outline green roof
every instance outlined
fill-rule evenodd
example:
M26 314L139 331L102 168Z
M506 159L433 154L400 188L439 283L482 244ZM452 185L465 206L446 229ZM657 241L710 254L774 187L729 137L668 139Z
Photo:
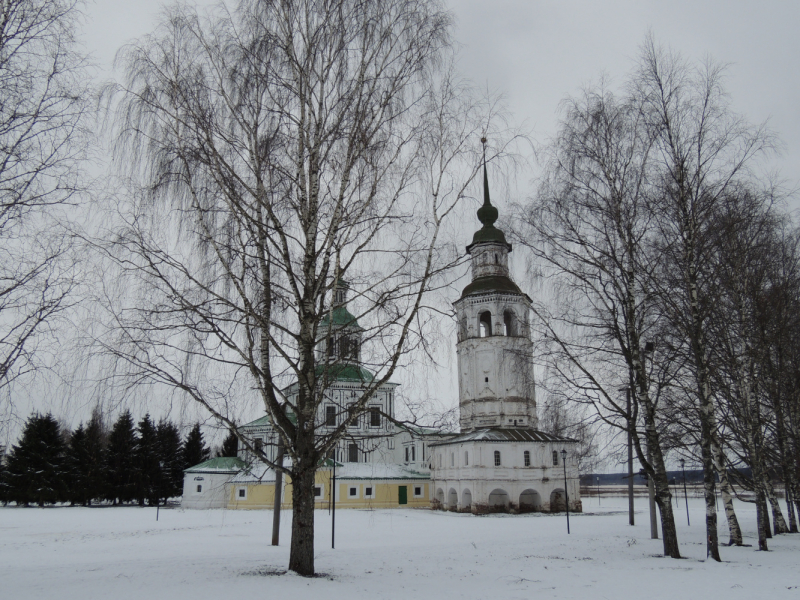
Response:
M243 427L247 427L270 426L272 423L272 419L268 414L255 420L245 424ZM289 409L287 409L287 417L295 426L297 423L296 415Z
M340 305L333 308L331 312L325 315L320 322L320 328L323 329L322 334L325 334L324 329L328 328L329 324L332 324L335 329L346 327L352 327L361 329L355 316L350 313L344 305Z
M329 365L318 365L316 368L316 374L317 378L323 377L326 373L330 379L338 381L353 381L370 382L374 380L374 376L371 372L364 368L356 365L348 364L331 364Z
M197 472L211 472L220 471L237 472L243 468L246 463L238 457L217 457L196 465L184 470L184 472L190 473Z
M463 298L467 296L484 294L496 292L503 292L522 295L523 294L519 287L508 277L503 275L491 275L493 276L478 277L465 287L461 296Z

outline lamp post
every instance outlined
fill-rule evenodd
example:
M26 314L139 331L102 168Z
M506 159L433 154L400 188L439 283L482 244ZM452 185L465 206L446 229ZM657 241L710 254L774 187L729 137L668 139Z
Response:
M628 474L628 493L629 515L629 525L634 526L634 506L633 483L633 463L632 454L631 413L631 406L630 387L624 387L618 391L626 391L626 409L627 431Z
M686 483L685 466L685 459L680 459L681 466L683 474L683 478L685 498L686 505L687 521L687 525L690 526L689 512L688 505L688 499Z
M598 503L599 507L601 503L600 500L600 489L599 485L600 479L599 477L596 477L597 489L598 499Z
M566 513L568 534L570 534L569 513L569 502L567 485L566 458L567 454L566 450L562 449L561 451L562 461L564 471L565 493L565 499Z
M656 509L654 481L652 477L647 477L648 494L650 515L651 535L651 539L659 539L658 532ZM652 367L652 356L654 352L654 342L647 341L642 351L644 372L644 385L649 394L649 378L647 374L646 364L646 360L649 354ZM652 465L652 451L650 442L648 438L647 451L647 459Z

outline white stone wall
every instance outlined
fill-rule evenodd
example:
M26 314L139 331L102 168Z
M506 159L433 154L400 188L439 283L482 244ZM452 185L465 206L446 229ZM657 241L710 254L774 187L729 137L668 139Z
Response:
M182 508L197 509L226 508L227 504L226 483L234 477L235 473L196 473L185 473L181 504ZM200 485L201 491L196 490Z
M508 252L507 245L499 243L481 243L471 249L471 271L473 279L480 277L498 275L508 275Z
M508 502L519 508L521 494L530 489L539 495L539 510L550 510L551 493L565 488L564 468L560 453L562 449L572 452L573 443L472 442L468 443L437 446L432 449L433 468L431 473L434 498L438 498L444 508L462 510L466 508L464 498L467 491L471 505L490 504L490 493L497 489L504 490L508 496ZM567 491L569 496L571 510L578 510L580 505L579 476L576 458L568 456L566 468ZM501 466L494 466L494 451L500 451ZM531 465L526 467L523 462L526 449L530 453ZM558 465L553 465L552 451L558 452ZM455 507L453 503L452 492L455 492Z

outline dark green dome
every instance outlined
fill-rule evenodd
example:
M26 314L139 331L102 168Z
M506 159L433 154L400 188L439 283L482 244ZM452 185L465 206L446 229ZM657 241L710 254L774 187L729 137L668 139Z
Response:
M502 275L494 275L490 276L476 278L462 290L462 298L473 295L478 295L498 292L523 295L523 293L520 289L509 277Z
M493 225L498 218L499 214L497 208L492 205L490 199L486 166L484 161L484 202L477 212L478 218L484 227L474 233L472 244L466 248L469 253L472 246L479 243L498 243L506 245L511 252L511 247L506 240L504 233Z

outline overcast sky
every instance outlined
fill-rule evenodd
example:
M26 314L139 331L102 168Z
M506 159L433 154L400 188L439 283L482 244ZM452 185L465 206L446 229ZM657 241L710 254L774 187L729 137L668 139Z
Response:
M536 142L545 142L556 130L559 101L605 74L615 83L621 83L633 63L646 33L651 29L658 42L674 47L690 59L709 57L729 65L727 84L735 109L753 122L768 120L786 145L784 154L774 164L792 189L800 183L800 79L798 75L800 2L771 0L757 2L738 0L578 0L448 0L457 22L456 38L462 47L461 69L470 78L493 91L504 93L516 122L524 122L532 129ZM84 41L101 69L109 71L116 50L124 43L152 30L164 3L159 0L89 0Z
M768 120L785 144L785 154L773 162L791 189L800 185L800 80L796 63L800 53L800 42L796 30L800 20L800 2L780 1L747 2L736 0L719 1L659 0L622 1L448 0L457 22L456 38L461 46L461 70L478 84L505 95L515 121L525 123L538 143L545 143L556 130L560 100L605 75L619 85L632 66L647 31L652 31L657 41L682 52L687 58L700 59L708 56L729 65L727 84L735 109L753 122ZM83 40L104 78L112 77L111 62L120 46L154 29L163 3L159 0L88 0ZM455 377L455 340L444 358L445 365L436 377L420 377L419 373L401 377L406 389L413 394L414 380L436 381L445 403L457 404L457 383ZM519 189L525 194L537 172L520 173ZM522 260L515 253L512 268L521 279ZM493 192L493 199L502 212L508 200ZM65 415L69 421L87 418L75 407L73 415ZM52 407L36 406L42 411ZM796 199L791 206L800 207Z

